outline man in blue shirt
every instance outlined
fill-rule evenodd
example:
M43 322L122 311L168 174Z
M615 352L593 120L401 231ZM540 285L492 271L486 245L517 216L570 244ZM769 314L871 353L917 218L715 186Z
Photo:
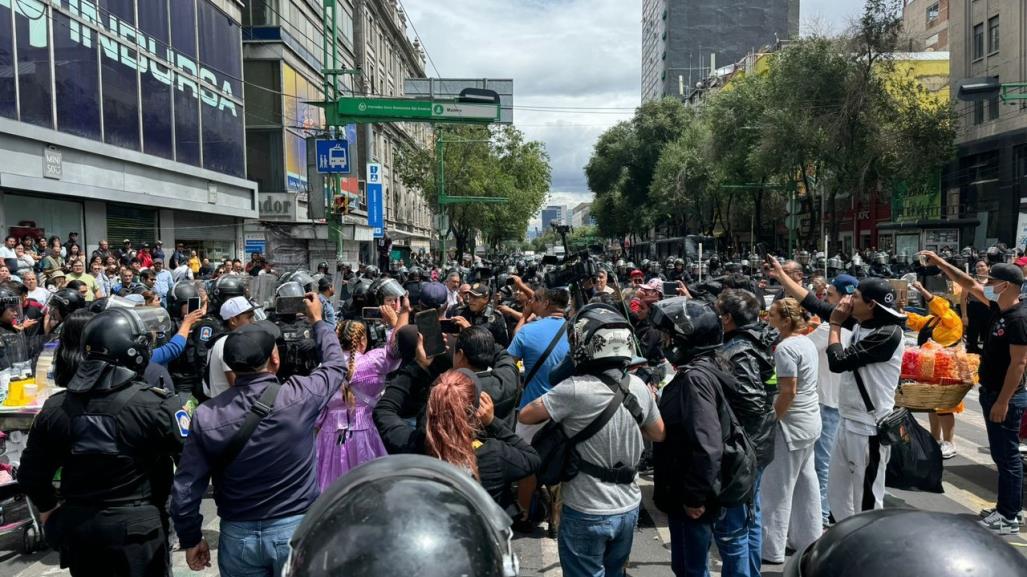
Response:
M569 293L564 289L538 289L534 294L515 330L515 335L508 349L509 354L522 361L525 378L534 371L534 376L525 384L519 407L522 408L551 390L550 373L561 364L569 352L566 330L551 352L536 370L535 366L566 323L565 312L569 303ZM535 477L531 477L520 481L518 488L518 501L523 513L521 519L515 520L514 529L521 532L529 532L534 530L526 516L536 485ZM517 422L516 432L528 444L544 423L528 425ZM516 280L520 291L523 285ZM525 321L530 318L535 318L530 322Z
M166 300L167 296L174 284L172 273L165 268L163 259L154 258L152 268L155 274L155 291L160 297L162 305L166 306Z

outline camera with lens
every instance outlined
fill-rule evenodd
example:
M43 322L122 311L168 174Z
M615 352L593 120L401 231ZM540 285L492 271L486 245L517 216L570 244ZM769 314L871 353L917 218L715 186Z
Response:
M572 256L565 260L563 264L545 274L543 283L549 288L568 286L586 281L597 276L599 268L587 251Z

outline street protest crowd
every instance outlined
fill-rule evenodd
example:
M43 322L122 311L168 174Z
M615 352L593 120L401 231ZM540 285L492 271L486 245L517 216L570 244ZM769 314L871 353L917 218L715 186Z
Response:
M655 505L667 514L672 572L680 576L708 576L711 546L717 547L724 577L757 577L763 565L790 562L788 575L849 575L858 551L881 549L914 559L920 575L953 575L952 555L1006 575L1027 574L1027 561L995 536L1017 535L1023 526L1021 435L1027 403L1027 304L1022 299L1027 258L1007 250L921 252L914 263L822 255L677 258L635 265L617 257L582 254L563 259L511 256L438 265L420 261L280 271L262 257L214 263L181 246L110 249L106 240L87 258L73 233L66 241L9 237L0 253L0 378L5 408L37 410L23 447L1 473L33 502L46 540L73 575L168 576L171 555L184 554L190 568L199 571L213 562L199 506L211 487L221 525L216 560L221 576L517 575L511 535L545 529L557 542L564 576L624 576L641 508L640 473L653 479ZM937 491L944 459L952 458L963 396L979 385L999 501L976 522L935 513L883 509L886 485ZM966 546L938 548L945 531L955 531ZM931 431L924 431L909 410L930 411ZM886 566L872 558L858 568L866 575Z

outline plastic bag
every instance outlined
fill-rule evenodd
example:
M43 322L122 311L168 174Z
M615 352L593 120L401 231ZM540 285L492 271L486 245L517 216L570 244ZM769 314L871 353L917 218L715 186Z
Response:
M901 441L891 445L891 453L887 468L886 487L907 490L916 490L935 493L943 493L942 482L943 464L940 446L927 430L918 423L912 413L908 413L901 429Z

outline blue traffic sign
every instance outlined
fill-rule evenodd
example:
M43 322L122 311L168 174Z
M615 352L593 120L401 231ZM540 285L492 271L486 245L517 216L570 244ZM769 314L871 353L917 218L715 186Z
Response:
M346 140L316 140L317 172L323 174L350 174L351 170L349 160L349 142Z

